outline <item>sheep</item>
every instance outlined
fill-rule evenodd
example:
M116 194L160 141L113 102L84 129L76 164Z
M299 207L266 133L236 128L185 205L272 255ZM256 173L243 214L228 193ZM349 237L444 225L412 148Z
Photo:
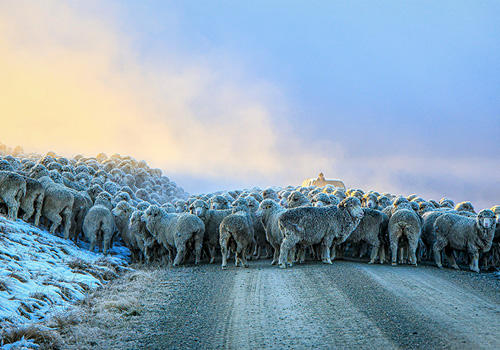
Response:
M321 258L324 263L331 264L330 253L331 246L343 243L357 226L363 216L363 211L361 207L361 203L358 198L350 197L342 201L338 206L314 207L302 207L290 209L281 215L278 220L278 225L284 236L283 240L280 247L279 266L282 268L287 268L285 263L288 259L289 251L297 244L308 246L321 243Z
M25 196L21 200L20 207L24 213L22 219L27 222L34 215L33 225L38 226L42 210L45 193L44 189L42 185L39 181L32 179L28 177L23 177L26 182L26 192Z
M26 182L24 178L20 175L14 172L8 171L0 171L0 200L6 204L7 208L8 218L11 220L16 220L17 218L22 199L26 193Z
M0 171L11 171L11 172L15 171L14 167L6 160L2 159L1 161L0 159Z
M225 209L229 209L229 201L225 197L221 195L219 195L212 197L210 200L210 209L220 210Z
M280 215L286 211L286 209L280 206L277 202L272 199L267 198L269 199L265 199L260 203L258 212L256 213L257 217L260 217L265 229L266 238L274 250L273 259L271 263L273 265L277 264L278 262L280 251L280 247L283 239L283 235L280 230L278 224L278 219Z
M329 195L323 192L322 192L313 196L312 200L311 198L312 205L316 207L323 206L331 205L332 203ZM335 203L335 205L337 204L339 203Z
M392 205L392 203L390 199L386 196L382 195L377 198L378 208L380 210L382 210Z
M453 201L450 199L443 197L439 202L440 207L444 208L448 207L446 208L454 209L455 205L454 201Z
M287 203L287 207L290 208L295 208L303 206L312 206L311 202L307 198L304 194L299 191L294 191L288 196Z
M385 253L381 253L384 249L383 244L383 233L387 230L389 219L387 215L378 210L367 208L363 208L363 216L358 225L349 236L345 242L353 244L361 242L364 242L371 246L371 250L369 264L374 264L378 255L380 259L380 263L383 263Z
M70 189L59 183L55 183L49 175L48 171L44 166L39 164L31 169L29 176L32 178L37 179L43 186L45 193L42 209L42 217L46 218L51 224L49 231L50 233L55 234L56 231L60 224L64 222L63 235L66 239L69 238L71 225L72 212L74 201L74 197Z
M98 195L94 204L89 210L86 215L83 222L83 231L85 236L90 243L89 251L94 251L95 245L98 244L98 249L101 250L101 241L102 243L102 252L106 255L110 247L115 229L115 224L111 209L112 209L111 202L111 198L109 194L105 192Z
M270 188L266 188L262 193L262 196L263 200L267 199L271 199L277 202L279 202L279 198L278 195L274 189Z
M438 218L434 224L434 229L436 236L436 240L433 247L434 258L437 267L442 268L441 257L441 253L442 249L448 246L453 249L467 252L471 255L470 271L479 272L478 262L480 253L488 252L492 245L496 227L496 217L494 212L488 209L482 209L475 219L456 214L448 213L444 214ZM448 258L452 268L459 269L452 254Z
M222 210L210 209L207 203L201 200L196 200L190 205L189 209L190 213L198 216L204 222L205 228L204 246L208 249L210 259L209 263L212 264L215 260L215 253L216 249L219 244L219 231L221 222L226 216L230 215L232 211L229 209Z
M186 201L182 200L177 200L173 203L174 205L177 213L182 213L186 212L187 208L187 204Z
M205 228L202 220L195 215L187 213L177 214L179 213L167 213L155 205L151 205L144 213L147 228L170 252L174 247L177 251L173 264L173 266L177 266L181 264L186 253L187 245L188 241L194 240L195 264L199 264Z
M378 207L378 202L377 197L375 194L371 193L368 193L364 195L362 199L362 206L365 207L373 209L377 209Z
M120 201L115 207L112 211L116 227L125 245L130 249L132 261L139 261L139 247L136 239L133 235L129 230L129 224L130 218L133 212L134 212L134 208L129 205L127 201Z
M455 210L458 211L465 211L469 212L473 214L477 214L476 213L472 204L470 201L459 202L455 207Z
M416 252L421 234L421 220L420 218L406 198L400 196L394 203L392 213L389 220L388 229L391 252L392 266L396 265L398 246L401 249L406 242L400 242L400 240L406 240L408 245L410 258L410 262L413 266L417 266L416 256ZM401 251L400 258L400 264L403 260L403 255Z
M235 201L232 206L236 204L231 214L225 217L222 221L219 228L220 235L219 242L221 248L222 262L222 269L226 269L227 263L228 248L232 250L235 254L235 266L241 265L243 267L248 267L247 258L251 245L255 242L253 224L249 207L242 201Z

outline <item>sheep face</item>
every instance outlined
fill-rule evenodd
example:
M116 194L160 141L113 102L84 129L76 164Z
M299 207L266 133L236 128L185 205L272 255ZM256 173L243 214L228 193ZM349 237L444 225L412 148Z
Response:
M497 220L495 215L494 212L488 209L483 209L485 210L480 211L478 215L476 221L479 229L489 229L495 225Z
M362 209L360 200L358 198L354 197L348 197L339 204L339 208L342 208L347 210L350 216L354 218L361 219L364 215L363 209Z
M206 214L209 208L205 201L200 200L196 200L190 205L189 210L189 212L201 218L201 217L205 217Z
M375 209L376 208L378 204L377 201L377 197L373 194L368 194L363 197L362 205L363 205L368 208L373 209Z

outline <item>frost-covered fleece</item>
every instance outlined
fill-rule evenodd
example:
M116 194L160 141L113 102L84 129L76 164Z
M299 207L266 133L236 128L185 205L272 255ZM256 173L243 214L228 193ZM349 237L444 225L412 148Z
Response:
M216 249L219 245L219 231L222 220L227 216L231 214L232 210L228 209L223 210L209 209L208 205L205 201L197 199L190 205L189 209L190 213L196 215L204 222L205 228L204 242L203 245L208 251L210 258L210 263L214 262L216 253Z
M441 251L448 246L453 249L468 252L472 257L470 268L471 271L479 272L478 260L479 258L479 253L488 252L492 245L496 227L496 218L494 212L488 209L485 209L479 212L477 218L471 218L460 215L448 213L440 216L435 222L434 227L436 238L433 248L434 258L437 266L441 269ZM452 268L459 269L451 253L448 257Z
M286 268L286 263L290 250L298 244L305 246L309 246L321 243L321 257L323 262L331 265L330 252L332 245L337 245L343 243L357 226L363 216L363 212L360 200L354 197L348 197L341 202L338 206L316 207L301 207L288 210L279 217L278 222L279 227L284 236L280 249L279 264L281 268Z
M272 247L274 251L272 265L274 265L278 263L279 256L280 252L280 247L284 237L279 227L278 223L278 219L280 215L286 211L286 209L280 206L275 200L271 199L265 199L259 204L259 209L256 214L259 218L260 217L265 229L266 234L266 238Z
M311 202L302 192L298 191L294 191L288 196L287 201L287 207L290 208L295 208L305 206L312 206Z
M228 247L235 253L235 266L241 265L243 267L248 267L247 259L247 255L249 255L251 246L255 243L254 234L253 223L249 209L246 200L242 198L233 203L234 208L232 213L223 219L220 225L220 236L219 241L221 249L222 261L222 267L224 270L227 266L227 259Z
M369 264L373 264L379 255L381 262L383 264L384 254L379 254L381 250L383 250L383 238L384 233L387 228L389 219L387 215L378 210L367 208L363 208L364 215L359 224L349 236L346 241L346 243L354 243L365 242L371 246L371 251Z
M391 253L392 265L397 265L398 247L400 248L400 263L402 263L404 256L402 249L407 243L410 263L415 266L417 265L416 252L421 234L422 221L420 217L413 208L412 202L409 202L406 198L400 197L393 203L392 214L389 220L388 228ZM400 246L400 239L404 240L405 244L404 246Z
M22 176L14 172L10 171L0 171L0 202L6 203L8 210L8 218L16 221L22 198L26 195L26 182Z
M23 218L22 216L23 221L28 222L30 218L34 216L33 223L35 226L39 226L40 215L41 217L43 203L45 192L40 182L34 179L27 177L23 177L26 182L26 195L22 198L20 206L24 213Z
M172 266L178 266L183 262L187 249L188 242L192 240L194 244L195 264L199 264L205 229L203 221L195 215L188 213L168 213L156 205L152 205L145 211L144 216L147 228L157 240L161 242L169 251L174 248L176 249L176 255Z

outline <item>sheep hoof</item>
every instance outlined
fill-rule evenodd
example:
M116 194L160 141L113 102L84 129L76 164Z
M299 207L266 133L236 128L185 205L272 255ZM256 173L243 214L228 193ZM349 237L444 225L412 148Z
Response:
M456 265L452 265L451 267L456 270L460 270L459 266L455 264Z
M226 270L227 269L227 265L222 265L222 270Z
M396 262L392 262L391 265L393 266L397 266L397 263Z
M442 264L437 264L437 266L436 264L437 268L442 269Z
M276 265L277 263L276 259L275 261L274 259L271 263L271 265Z
M326 264L332 264L332 261L329 259L323 259L322 262Z
M282 263L280 263L279 266L281 269L286 269L287 268L286 264Z
M211 258L209 263L212 264L214 263L215 259L213 256L212 258Z
M414 267L417 267L417 263L415 263L411 265Z

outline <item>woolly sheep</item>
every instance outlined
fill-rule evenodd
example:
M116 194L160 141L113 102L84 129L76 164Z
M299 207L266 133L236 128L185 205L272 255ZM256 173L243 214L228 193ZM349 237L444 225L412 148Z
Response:
M311 206L311 203L304 194L299 191L293 191L289 196L287 200L287 207L290 208L295 208L303 206Z
M378 255L380 259L380 263L383 263L385 253L382 253L384 249L383 244L383 236L387 228L389 220L388 216L380 211L369 208L363 208L363 216L358 225L349 236L345 242L353 244L361 242L367 243L371 248L370 259L369 264L374 264Z
M194 244L195 264L199 264L205 228L202 220L195 215L187 213L178 214L176 213L167 213L155 205L152 205L145 211L144 216L148 230L169 250L175 248L177 252L172 266L177 266L182 263L187 249L187 245L189 241L193 240Z
M210 263L214 263L216 249L219 244L219 231L222 220L227 216L231 214L231 209L220 210L214 209L210 209L207 203L201 200L196 200L190 205L189 209L190 213L196 215L204 222L205 228L204 242L203 245L209 251Z
M466 211L471 213L476 214L476 213L472 204L470 201L459 202L455 207L455 210L458 211Z
M227 261L228 249L231 249L235 254L235 266L241 265L243 267L248 267L247 256L250 253L249 250L254 242L254 233L253 224L249 207L242 201L232 203L234 205L233 212L222 220L219 230L220 234L219 241L221 249L222 261L222 269L227 268Z
M18 215L19 207L20 209L21 202L26 193L26 182L24 178L20 175L14 172L8 171L0 171L0 200L6 204L8 212L8 218L12 220L16 220Z
M279 264L281 268L285 268L290 250L298 244L309 246L317 244L321 244L321 258L324 263L331 264L330 251L332 245L337 245L343 243L357 226L363 216L363 212L359 199L351 197L342 201L338 207L334 206L318 207L301 207L288 210L279 217L278 224L284 236L280 249Z
M129 249L131 253L132 261L139 261L139 247L137 244L136 238L133 235L129 230L129 224L130 218L135 209L126 201L120 201L115 207L112 211L116 227L120 236L125 244Z
M106 255L110 247L115 229L115 225L113 216L111 212L111 198L109 194L105 192L101 192L97 197L94 205L89 210L85 217L83 224L83 230L85 237L90 241L90 251L94 251L95 245L98 244L98 249L101 250L101 241L102 243L102 252Z
M478 262L480 253L488 252L491 247L495 233L496 223L496 218L494 212L488 209L482 209L475 219L455 214L447 213L440 216L434 223L434 229L436 236L436 240L433 247L434 258L436 265L440 268L442 267L441 260L441 250L448 246L456 250L465 251L471 255L470 271L479 272ZM448 258L452 267L458 270L458 267L452 254Z
M274 250L273 259L271 263L273 265L277 264L278 262L280 251L280 247L283 240L283 235L279 227L278 223L278 219L280 215L286 211L286 209L280 206L277 202L269 198L262 201L259 206L259 211L256 213L258 217L260 217L266 233L266 238Z
M396 265L396 263L398 252L398 246L401 250L403 246L399 243L402 239L406 241L408 245L410 258L410 263L415 266L417 265L416 256L416 252L421 234L421 219L415 211L409 201L403 197L399 197L393 204L392 214L390 217L388 227L390 247L392 256L392 265ZM400 256L400 264L403 260L403 255L401 251Z
M37 180L26 177L24 179L26 182L26 193L21 200L20 207L24 213L22 219L27 222L34 216L33 224L38 227L42 210L45 193L44 189L41 183Z
M212 197L210 200L210 209L218 210L229 209L229 201L225 197L221 195L219 195Z

